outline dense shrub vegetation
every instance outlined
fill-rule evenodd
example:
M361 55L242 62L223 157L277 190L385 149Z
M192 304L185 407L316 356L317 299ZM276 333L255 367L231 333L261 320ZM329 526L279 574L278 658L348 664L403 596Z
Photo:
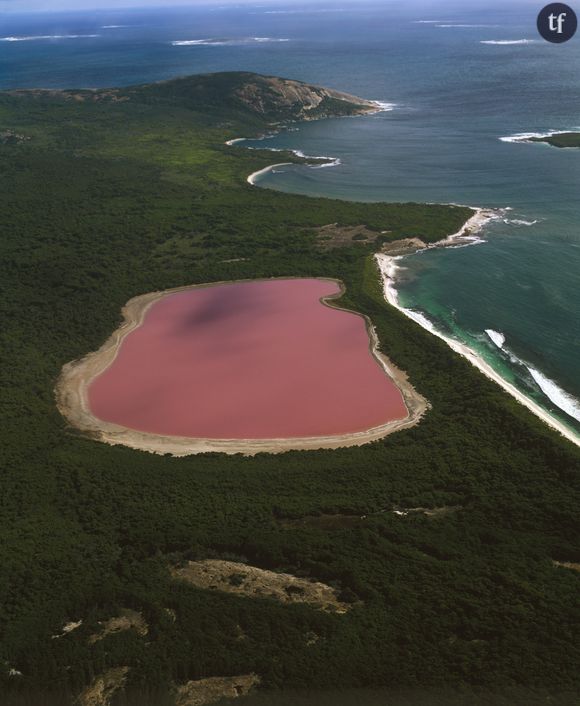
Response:
M289 195L246 185L247 174L272 162L272 154L223 146L225 139L266 129L256 117L228 111L228 103L200 108L190 94L162 83L154 91L134 90L128 101L80 100L47 94L0 95L0 127L31 138L0 143L0 185L2 196L0 335L3 354L0 441L0 676L1 702L66 704L103 668L127 664L131 689L158 696L172 683L208 676L258 672L265 688L349 688L361 686L496 689L524 686L538 692L579 694L578 572L554 566L552 561L579 562L578 521L580 453L445 346L384 302L368 244L323 251L317 247L313 229L329 223L364 224L389 239L417 235L433 241L457 230L470 213L461 208L399 204L361 204ZM372 317L384 349L434 407L419 426L363 448L247 458L212 455L175 459L100 444L70 431L54 406L53 387L63 364L97 348L118 324L121 306L137 294L192 283L276 275L331 276L346 282L345 304ZM358 604L345 616L326 615L308 607L215 594L170 581L168 562L197 557L241 557L261 567L284 570L330 582ZM88 644L97 623L124 607L142 611L151 629L146 639L128 631ZM359 522L326 527L286 521L323 513L368 516ZM394 507L451 507L439 517L393 514ZM81 628L54 640L66 621L83 619Z

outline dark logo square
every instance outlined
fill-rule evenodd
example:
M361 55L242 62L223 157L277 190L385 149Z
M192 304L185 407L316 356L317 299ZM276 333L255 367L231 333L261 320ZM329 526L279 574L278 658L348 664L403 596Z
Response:
M575 34L577 27L577 16L573 9L563 3L551 3L542 9L537 18L537 27L540 34L544 39L552 43L563 43L571 39Z

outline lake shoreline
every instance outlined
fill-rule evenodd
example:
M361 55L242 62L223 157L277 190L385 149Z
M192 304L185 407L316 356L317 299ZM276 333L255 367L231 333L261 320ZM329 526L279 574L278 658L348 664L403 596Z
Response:
M344 434L313 437L268 439L212 439L162 435L143 432L99 419L92 413L88 398L88 390L91 383L113 363L126 337L142 324L149 309L160 300L180 292L235 283L295 279L305 279L301 277L281 277L277 278L236 280L185 286L138 296L128 301L122 310L123 322L98 350L64 365L55 388L57 407L70 426L89 438L113 445L122 445L138 450L159 454L167 454L178 457L213 452L251 456L260 453L280 453L293 450L308 450L331 449L363 445L380 439L392 433L416 425L431 406L411 385L405 372L396 367L379 349L379 341L372 323L364 314L341 307L334 302L345 292L344 284L338 279L320 277L315 279L337 283L340 292L320 298L323 305L363 317L369 338L369 350L384 372L401 393L408 414L404 418L392 420L371 429Z

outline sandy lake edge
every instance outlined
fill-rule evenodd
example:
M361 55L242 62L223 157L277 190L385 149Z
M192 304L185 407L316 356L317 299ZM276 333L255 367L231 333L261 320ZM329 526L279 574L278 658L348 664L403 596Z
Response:
M55 388L55 395L57 407L70 426L90 438L112 445L123 445L133 449L178 457L211 452L251 455L259 453L280 453L293 450L313 450L360 446L380 439L394 432L416 425L431 405L411 385L406 374L395 366L379 349L379 341L370 319L361 313L337 306L334 301L342 296L345 290L342 281L331 278L315 278L339 284L339 292L320 299L322 304L364 318L369 338L370 352L399 390L408 412L407 416L367 430L333 436L271 439L213 439L158 435L142 432L98 419L92 414L88 401L88 389L92 381L113 363L125 338L142 324L148 311L156 302L175 293L238 282L248 282L299 279L303 278L282 277L282 278L235 280L185 286L146 294L132 298L122 309L123 322L98 350L64 365Z

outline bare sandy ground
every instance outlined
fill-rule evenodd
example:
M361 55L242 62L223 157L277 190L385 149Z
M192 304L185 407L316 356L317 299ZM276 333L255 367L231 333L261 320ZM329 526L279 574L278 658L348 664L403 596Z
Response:
M92 414L88 401L88 389L92 381L113 363L125 337L141 325L148 310L154 303L171 294L196 288L223 285L227 282L217 282L210 284L187 286L161 292L154 292L132 298L122 310L123 323L98 350L64 366L55 389L55 395L58 408L70 425L91 438L113 445L124 445L131 448L161 454L184 456L208 452L251 455L263 452L270 453L279 453L292 450L334 449L351 446L359 446L382 438L392 433L416 425L429 407L429 403L415 391L404 372L398 369L379 349L379 342L371 322L366 316L345 310L364 318L370 338L370 349L373 355L401 391L408 413L406 417L365 431L336 436L255 440L225 439L210 439L155 435L134 430L98 419ZM332 302L344 292L342 282L328 279L340 285L340 293L321 299L325 305L340 308Z
M221 560L188 561L183 567L174 568L171 572L174 579L182 580L200 589L212 590L254 598L270 598L285 604L304 603L320 610L341 614L346 613L352 605L339 600L337 591L327 584L298 577L288 574L267 570L241 563Z
M129 670L129 667L116 667L110 669L94 678L93 682L80 694L78 700L79 706L109 706L112 698L116 692L124 688Z
M176 706L208 706L213 703L220 702L224 699L231 699L245 696L261 683L258 675L252 674L229 677L212 677L188 682L178 687L175 702Z
M287 163L280 163L272 164L251 174L247 178L247 182L251 185L256 185L257 180L262 176L270 172L278 167L285 166L293 164L291 161Z

